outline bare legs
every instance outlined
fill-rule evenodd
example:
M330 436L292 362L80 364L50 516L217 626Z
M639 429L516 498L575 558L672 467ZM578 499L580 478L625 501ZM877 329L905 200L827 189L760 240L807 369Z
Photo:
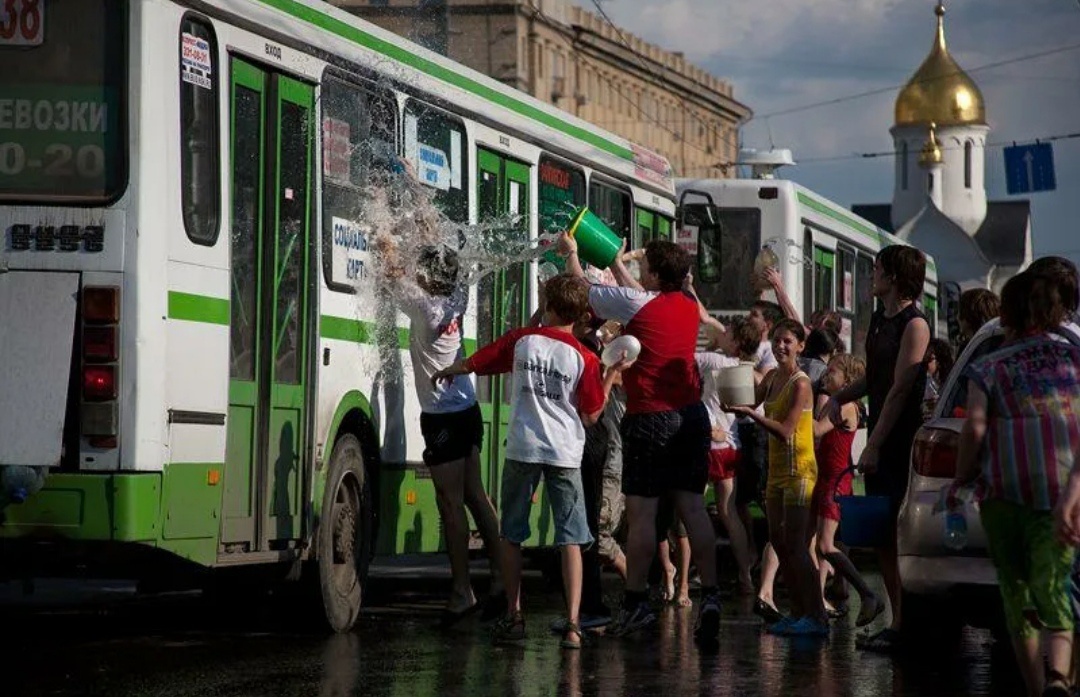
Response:
M504 549L500 542L498 524L494 506L481 483L478 451L475 447L469 457L433 466L430 470L435 487L437 504L443 522L452 577L452 591L447 610L458 612L469 608L476 602L470 582L468 552L469 528L466 506L476 522L488 552L492 574L491 592L496 593L503 587L499 556Z
M809 515L809 507L785 505L781 497L767 500L766 505L770 531L770 537L779 560L780 569L792 590L792 617L809 617L826 626L828 619L825 612L814 566L809 552L807 531Z
M1031 637L1014 636L1012 642L1029 697L1041 697L1045 686L1045 678L1043 668L1043 659L1040 644L1040 637L1036 635ZM1065 676L1069 675L1072 656L1072 647L1073 637L1072 632L1043 632L1046 645L1048 667L1053 671Z
M754 590L750 572L751 563L748 538L742 522L736 513L734 502L734 495L736 487L736 478L716 481L714 485L720 519L728 532L733 555L736 561L739 587L741 592L750 593Z

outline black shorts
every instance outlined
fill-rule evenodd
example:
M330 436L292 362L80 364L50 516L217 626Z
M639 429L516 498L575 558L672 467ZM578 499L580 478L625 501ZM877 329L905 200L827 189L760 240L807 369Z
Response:
M622 490L625 495L656 498L671 490L703 494L708 483L708 454L711 443L711 425L708 414L702 403L698 402L676 410L625 415L620 428L623 447L623 467Z
M480 408L476 403L462 411L447 413L420 413L420 427L425 443L423 458L425 465L431 467L468 457L475 446L479 450L482 446L484 430Z
M768 433L755 422L737 424L741 456L737 474L735 498L737 505L747 505L755 501L764 507L764 492L767 476L767 459Z

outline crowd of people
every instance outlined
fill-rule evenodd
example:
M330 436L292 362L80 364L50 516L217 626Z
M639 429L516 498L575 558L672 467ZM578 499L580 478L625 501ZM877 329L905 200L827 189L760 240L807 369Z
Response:
M466 358L461 352L460 321L466 298L452 249L421 253L415 278L392 274L412 324L410 343L429 465L445 526L454 587L443 620L449 624L478 609L493 618L496 643L522 643L526 635L521 593L522 545L530 536L530 505L540 480L545 484L561 558L566 614L552 626L566 649L579 649L594 629L617 637L642 630L657 621L650 580L661 600L690 606L691 562L700 582L695 638L715 642L721 629L716 522L726 531L735 565L736 593L757 596L754 608L771 634L827 637L831 620L847 613L848 584L860 597L856 626L868 627L889 611L887 624L857 642L865 650L889 651L901 644L903 624L895 523L908 486L911 446L953 369L953 345L937 338L918 305L925 279L926 257L914 247L884 247L875 260L871 291L878 303L867 333L864 360L844 350L842 319L834 312L818 311L804 324L772 268L757 280L774 292L778 302L757 301L747 316L725 325L711 317L694 293L689 254L669 241L653 241L636 253L640 272L633 276L621 254L610 268L613 284L590 284L572 236L562 235L557 243L567 271L543 284L540 308L528 326L510 332ZM1031 694L1067 694L1071 666L1075 548L1080 535L1080 363L1076 267L1061 258L1047 258L1007 282L1000 299L988 290L967 291L960 300L961 349L985 323L1000 317L1006 343L964 368L969 388L957 472L949 502L974 486L1014 643ZM836 496L851 495L853 473L864 474L866 493L889 501L889 518L877 536L878 561L887 597L880 597L864 580L836 536L842 520ZM505 450L498 514L480 485L479 460L482 426L469 374L489 375L510 373L512 415ZM486 602L474 597L468 575L466 507L477 522L493 565L491 593ZM746 404L725 404L717 381L725 368L753 366L754 400ZM619 574L626 590L614 614L605 606L600 580L605 567ZM637 338L641 353L601 362L602 349L620 334ZM755 502L766 512L768 539L758 546L750 508ZM855 462L852 446L858 429L867 428L867 443ZM789 590L786 612L775 601L778 576ZM1044 676L1039 632L1044 632L1049 670ZM704 496L711 485L715 507L711 516ZM704 351L697 348L702 327L708 339Z

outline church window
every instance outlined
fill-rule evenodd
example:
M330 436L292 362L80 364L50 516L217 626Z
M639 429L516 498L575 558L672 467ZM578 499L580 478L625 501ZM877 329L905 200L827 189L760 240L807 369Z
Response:
M908 188L908 146L907 142L902 142L900 150L901 189L906 191Z
M934 186L934 176L931 172L928 176L928 192L932 193Z
M969 139L964 146L964 184L965 188L970 189L972 186L972 156L973 144Z

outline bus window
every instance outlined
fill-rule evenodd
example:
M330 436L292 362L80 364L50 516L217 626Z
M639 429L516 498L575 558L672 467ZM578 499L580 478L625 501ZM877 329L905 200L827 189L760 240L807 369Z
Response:
M406 159L412 163L418 178L421 182L435 188L434 201L450 220L463 223L468 221L468 161L464 126L459 120L445 113L410 100L406 107L404 140Z
M834 308L834 274L835 256L834 252L820 248L814 248L814 310L829 310Z
M589 185L589 206L592 211L607 224L610 229L624 238L631 239L631 230L632 206L630 194L624 191L594 180Z
M656 230L658 239L671 240L672 224L672 219L661 214L656 214Z
M874 257L861 251L857 256L856 265L855 290L856 306L856 313L855 330L852 345L853 351L856 355L865 356L865 344L874 307L874 298L872 293Z
M127 145L124 114L126 107L127 3L63 0L48 2L7 2L0 14L0 164L0 201L72 202L89 205L106 203L121 196L126 179ZM221 69L219 65L207 65L214 75ZM33 118L33 127L29 127L29 113Z
M642 248L654 239L657 239L655 232L655 215L651 212L647 210L638 208L636 211L637 233L631 246Z
M344 292L355 292L355 284L368 273L364 263L368 257L365 235L361 226L363 185L373 170L386 170L396 159L396 138L397 108L391 96L367 87L327 75L323 82L321 95L323 150L322 166L323 174L322 206L323 268L327 284L332 289Z
M568 228L571 223L575 210L586 203L585 175L583 171L546 155L540 157L539 176L539 228L542 233L558 233Z
M804 267L802 275L803 279L803 317L808 321L813 314L815 307L814 299L815 281L814 274ZM807 226L804 231L802 254L810 253L814 249L813 242L812 231Z
M838 281L836 309L848 313L854 313L856 308L855 295L855 251L849 248L839 247L837 254Z
M181 197L184 226L189 239L196 244L213 246L218 238L221 198L220 193L218 82L218 71L211 67L217 52L216 36L208 21L188 15L181 21L180 48Z
M747 311L758 296L750 281L754 260L761 246L761 211L756 208L714 208L717 219L713 222L703 215L691 215L694 210L704 213L709 207L683 205L683 226L694 225L698 227L698 246L696 284L701 301L711 310L724 311Z
M927 293L923 295L922 310L927 319L931 332L931 336L934 336L936 332L937 316L937 298L931 294Z

